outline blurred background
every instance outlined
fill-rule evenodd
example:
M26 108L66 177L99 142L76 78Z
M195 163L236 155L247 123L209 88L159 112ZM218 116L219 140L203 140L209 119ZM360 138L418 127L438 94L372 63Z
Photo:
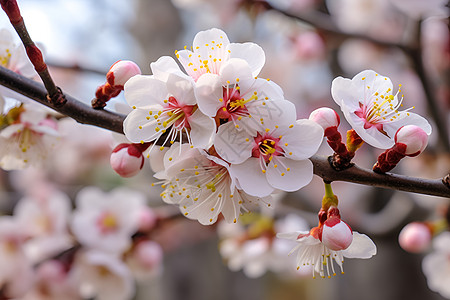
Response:
M61 0L18 0L22 14L32 38L42 46L54 80L67 93L87 103L91 101L97 87L105 82L105 75L111 65L119 59L134 60L145 74L150 74L149 64L165 54L174 57L174 51L190 45L197 31L218 27L226 32L231 42L256 42L266 51L266 63L260 76L271 79L283 88L286 98L296 104L298 118L307 118L312 110L325 105L341 112L330 96L331 81L338 76L351 78L362 70L371 69L391 78L395 87L402 83L405 108L414 107L414 112L425 116L432 125L433 131L426 151L416 158L405 158L392 172L423 178L441 178L450 172L449 132L450 114L449 79L450 55L447 1L399 0L275 0L267 1L235 0L96 0L65 1ZM250 279L242 270L231 271L219 249L219 242L225 237L215 230L221 225L206 227L185 218L174 218L163 227L155 238L165 252L159 274L138 284L135 299L379 299L445 299L429 289L420 264L425 254L410 254L401 249L397 240L402 227L412 221L432 220L440 217L450 202L446 199L337 182L333 186L335 194L339 197L341 214L353 229L370 236L378 247L378 254L369 260L346 260L344 266L345 274L328 279L313 279L310 273L295 272L295 261L289 266L293 269L276 272L269 271ZM95 185L106 191L118 186L125 186L144 193L151 207L158 208L164 204L159 197L160 187L150 187L155 180L148 165L135 177L126 180L113 172L109 164L109 155L118 138L105 130L65 120L60 126L65 135L64 140L45 168L14 171L0 171L0 212L11 214L16 203L41 182L55 186L73 200L83 187ZM317 214L324 193L321 178L315 177L310 185L295 193L279 194L279 204L268 215L281 220L288 214L295 214L312 226L317 225ZM381 151L364 144L355 157L355 162L362 167L371 168ZM117 103L124 103L123 94L108 103L107 109L114 110ZM0 27L11 28L5 14L0 13ZM322 155L329 155L333 152L325 143L318 152ZM341 134L349 128L341 114Z

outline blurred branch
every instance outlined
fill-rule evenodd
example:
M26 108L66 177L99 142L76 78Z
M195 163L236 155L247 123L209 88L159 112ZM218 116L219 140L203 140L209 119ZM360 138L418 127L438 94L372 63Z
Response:
M299 15L286 11L274 7L265 1L251 0L258 3L263 3L266 9L278 12L290 18L295 19L302 22L312 26L322 32L345 38L353 38L366 40L376 44L380 46L387 47L392 47L399 48L405 51L410 51L411 47L407 45L381 40L367 35L355 33L344 32L338 29L338 28L330 16L324 13L316 11L310 11L306 14Z
M108 71L104 71L80 65L76 63L72 65L65 64L56 62L57 61L50 61L46 64L50 67L55 68L72 71L83 72L96 74L105 77Z
M448 128L440 110L437 103L437 100L433 92L433 88L427 76L423 59L421 44L421 22L418 22L416 32L416 41L417 47L415 47L405 50L405 52L409 57L413 68L417 74L422 84L428 106L429 111L436 124L440 142L443 146L446 151L450 153L450 146Z
M41 84L17 74L5 68L0 67L0 84L51 108L60 113L70 117L81 123L93 125L107 129L119 133L123 133L123 121L126 116L103 110L96 110L84 104L80 101L66 94L67 104L61 107L57 107L47 101L45 88ZM392 174L378 174L371 171L354 166L342 171L337 171L333 169L326 158L317 156L310 158L314 165L314 173L322 178L326 181L344 181L405 191L423 194L446 197L450 197L450 189L444 184L442 180L430 180Z

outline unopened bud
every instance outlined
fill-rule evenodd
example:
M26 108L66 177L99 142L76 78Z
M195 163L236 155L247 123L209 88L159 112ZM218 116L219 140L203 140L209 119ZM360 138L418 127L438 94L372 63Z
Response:
M428 141L428 136L425 131L421 128L417 126L413 125L407 125L400 128L396 133L394 138L396 145L401 144L405 145L405 151L404 155L413 157L418 155L424 150L427 145Z
M324 224L322 229L321 240L324 245L328 248L335 251L344 250L348 248L352 242L353 238L353 233L350 227L337 216L333 216L327 219Z
M156 267L162 262L163 256L163 251L161 246L157 243L153 241L143 241L138 243L135 249L135 257L139 264L147 269L151 269Z
M141 70L137 64L131 61L125 60L119 60L111 66L110 70L107 74L107 80L109 84L115 87L119 86L123 87L128 80L133 76L141 74Z
M402 248L406 251L414 253L419 253L425 251L429 246L431 242L432 236L431 230L426 224L418 222L414 222L405 226L401 231L399 235L399 243Z
M113 151L110 158L110 162L111 166L114 170L118 174L123 177L131 177L137 174L142 168L144 164L144 158L140 149L136 145L123 143L117 146Z
M338 127L340 123L340 119L338 114L332 109L327 107L323 107L315 110L310 114L309 119L315 122L321 126L324 130L325 131L329 128L335 127L337 128Z
M146 232L151 230L156 224L158 220L158 217L152 208L148 207L145 207L140 211L139 216L139 230L142 231Z

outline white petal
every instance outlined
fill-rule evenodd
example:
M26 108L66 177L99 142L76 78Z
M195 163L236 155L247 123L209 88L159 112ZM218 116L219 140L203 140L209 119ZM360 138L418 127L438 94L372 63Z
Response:
M128 104L132 107L134 106L140 108L147 109L151 106L157 104L162 104L163 100L167 98L168 94L167 88L165 83L151 76L140 75L136 75L127 81L124 86L124 92L125 98Z
M242 201L239 193L234 193L233 197L231 198L227 195L225 195L224 200L223 199L224 203L222 210L222 214L224 217L226 222L229 223L235 223L238 218L239 218L241 204L240 206L239 202Z
M294 231L296 232L282 233L278 233L276 234L277 238L287 239L290 240L297 241L300 234L304 235L308 235L309 233L309 231Z
M394 145L394 141L393 137L387 136L380 132L375 127L371 127L367 129L364 129L364 119L362 119L352 112L349 112L345 106L343 106L342 110L346 119L359 136L363 139L363 141L374 147L382 149L386 149L390 148Z
M240 164L231 164L231 172L235 175L239 182L241 188L248 194L254 196L260 197L264 197L269 195L275 190L268 182L265 175L262 171L260 164L260 158L251 157L247 159L247 160Z
M322 142L323 138L323 131L322 127L313 121L305 119L297 120L294 127L288 129L286 133L280 140L280 145L283 149L287 158L293 159L300 160L308 158L315 154ZM292 155L289 154L292 152Z
M388 134L393 137L400 127L407 125L415 125L419 127L424 130L427 134L428 135L430 135L432 131L431 125L429 123L425 118L417 114L409 112L399 112L401 115L398 121L394 121L389 123L385 126L385 129Z
M366 259L370 258L377 253L377 249L375 244L373 242L367 235L358 233L354 231L353 234L353 240L350 246L345 250L340 251L344 257L351 258L357 258Z
M182 74L181 70L176 62L172 57L168 56L161 56L157 61L150 64L150 67L155 78L160 80L164 82L166 82L169 74L172 73L178 73Z
M169 93L176 99L179 104L192 105L196 105L196 100L194 94L193 81L189 77L180 75L175 73L170 73L167 78L167 89Z
M24 125L21 123L16 123L18 124L14 124L10 125L4 129L0 132L0 136L7 139L9 138L13 135L20 132L24 129Z
M273 101L259 101L254 104L249 104L247 107L249 112L252 117L243 120L248 126L257 131L264 132L267 127L272 130L278 127L288 126L295 123L296 119L296 112L295 105L291 102L287 100L275 100Z
M254 145L254 141L253 137L243 130L237 130L232 122L229 122L219 127L217 134L214 140L214 145L217 152L223 159L233 164L237 164L241 163L251 156L252 149Z
M160 147L153 147L149 153L148 155L151 169L156 173L160 172L164 170L164 157L165 153L170 149L166 147L165 147L161 152Z
M313 175L313 166L310 160L293 160L283 157L278 156L274 156L274 157L267 167L266 174L268 182L275 188L290 192L295 191L309 184L312 179ZM289 168L289 171L286 170Z
M222 84L228 84L229 81L231 85L232 84L248 81L254 81L254 77L252 74L249 64L244 60L237 58L233 58L224 63L223 63L221 67L219 72Z
M345 103L347 106L349 101L350 101L356 105L358 100L355 94L353 93L352 88L352 81L349 79L341 77L336 77L332 82L331 91L332 97L336 103L340 106L342 106L345 99ZM356 106L355 110L359 107Z
M191 140L194 147L208 149L212 144L213 140L216 130L216 125L215 120L205 115L199 110L196 110L189 118L189 124L191 128L190 135Z
M226 33L221 30L216 28L213 28L208 30L202 31L196 34L193 41L193 50L202 56L202 58L207 59L210 54L214 58L222 58L222 54L229 44L230 43ZM222 44L220 48L213 45L218 45Z
M249 42L245 43L232 43L227 47L230 51L229 58L240 58L246 60L250 66L252 73L254 77L258 75L264 65L265 61L265 54L263 49L258 45L254 43Z
M199 109L206 115L212 117L216 115L218 109L223 106L223 103L218 100L223 98L223 89L218 75L208 73L201 76L197 81L195 89L195 95L197 99Z
M147 142L153 141L162 135L163 126L159 125L158 119L156 119L152 116L157 115L158 109L152 109L152 115L149 115L149 110L139 109L135 109L125 118L123 126L125 135L131 142L138 143L142 141ZM158 108L162 110L162 107ZM149 117L149 119L146 118Z

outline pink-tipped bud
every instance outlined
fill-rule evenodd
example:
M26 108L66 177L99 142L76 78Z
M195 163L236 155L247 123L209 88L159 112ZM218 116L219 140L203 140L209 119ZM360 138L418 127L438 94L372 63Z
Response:
M344 250L348 248L352 242L353 238L353 233L350 227L337 216L332 216L326 220L324 224L322 229L321 240L324 245L328 248L335 251Z
M131 177L137 174L142 168L144 164L144 158L140 149L136 145L123 143L117 146L113 151L110 158L110 162L111 166L114 170L118 174L123 177Z
M151 269L156 267L162 262L163 256L163 251L161 246L157 243L153 241L141 241L136 247L134 252L134 256L141 266L147 269Z
M396 133L394 139L396 144L404 145L405 151L404 155L413 157L419 154L424 150L427 145L428 141L428 136L424 130L417 126L413 125L407 125L400 128Z
M315 110L310 114L309 119L315 122L321 126L324 130L325 131L329 128L335 127L337 128L338 127L340 123L340 119L338 114L332 109L327 107L323 107Z
M124 60L120 60L112 65L106 77L109 84L116 87L121 86L123 87L128 80L133 76L141 74L141 70L137 64L131 61Z
M405 226L401 231L399 235L399 243L402 248L406 251L414 253L419 253L425 251L429 246L431 242L432 236L431 230L426 224L418 222L414 222Z

